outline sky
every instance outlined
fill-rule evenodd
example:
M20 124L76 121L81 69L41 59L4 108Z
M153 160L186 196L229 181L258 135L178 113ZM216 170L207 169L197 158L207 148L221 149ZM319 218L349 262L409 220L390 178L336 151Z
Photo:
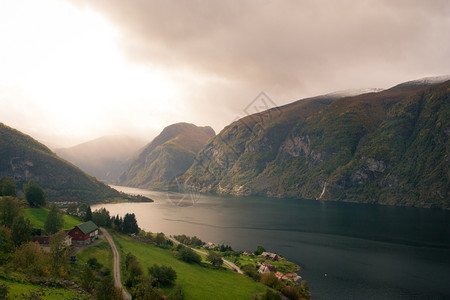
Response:
M0 0L0 122L31 135L51 147L66 147L105 135L125 134L150 141L165 127L176 122L189 122L201 126L211 126L217 132L233 121L249 113L248 106L263 91L270 99L271 105L283 105L303 98L342 90L366 88L388 88L399 83L424 77L450 74L450 0L354 0L274 1L256 0L238 1L194 0L190 1L114 0Z

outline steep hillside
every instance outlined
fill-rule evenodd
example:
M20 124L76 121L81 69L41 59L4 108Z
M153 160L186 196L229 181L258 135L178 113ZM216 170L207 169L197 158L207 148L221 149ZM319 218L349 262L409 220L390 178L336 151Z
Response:
M203 191L240 195L266 195L270 196L377 203L412 206L450 208L448 191L450 172L449 166L450 104L449 98L450 82L440 83L434 80L422 80L399 85L386 91L336 99L323 102L323 98L308 99L241 119L228 126L213 139L208 144L198 155L195 162L183 177L189 184Z
M57 149L55 151L57 155L77 166L87 173L103 181L114 183L124 171L126 171L130 164L138 156L138 152L146 143L142 141L128 136L118 135L116 136L106 136L74 146L69 148Z
M93 203L120 196L118 192L95 179L59 157L49 149L29 136L22 133L1 123L0 124L0 177L7 176L14 177L18 184L19 189L27 182L31 179L38 183L46 191L48 200L53 201L73 201Z
M198 127L192 124L184 123L177 123L167 127L149 144L144 149L136 160L130 165L129 169L120 176L119 184L128 186L150 188L165 189L174 177L184 173L192 164L198 151L203 148L207 141L215 135L214 130L210 127Z

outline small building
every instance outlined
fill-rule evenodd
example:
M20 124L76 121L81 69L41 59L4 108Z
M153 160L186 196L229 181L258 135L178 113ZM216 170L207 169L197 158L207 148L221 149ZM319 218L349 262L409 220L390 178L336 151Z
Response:
M270 271L267 266L263 265L260 265L259 269L258 270L259 273L262 274L270 273Z
M50 251L50 241L51 237L47 236L33 236L32 239L33 242L37 242L40 246L43 251L48 252ZM72 238L71 236L67 234L62 244L65 247L70 247L72 244Z
M216 248L216 245L215 244L211 242L207 242L204 246L203 244L203 248L208 249L212 249Z
M33 236L32 239L33 242L37 242L38 244L42 246L43 245L49 245L50 241L50 237L48 236Z
M276 267L272 265L272 264L268 262L264 262L263 265L264 266L266 266L269 270L271 272L276 272Z
M65 247L68 247L72 245L72 238L68 233L65 237L64 241L63 243Z
M245 251L244 250L243 255L250 256L254 255L254 253L250 251Z
M284 274L283 274L280 272L276 272L275 275L279 280L289 280L290 278Z
M269 259L273 261L278 261L279 259L278 255L274 253L266 252L264 252L260 255L264 258Z
M81 244L81 245L85 245L89 244L98 238L98 227L95 223L91 221L87 221L87 222L77 225L68 233L72 239L72 243Z

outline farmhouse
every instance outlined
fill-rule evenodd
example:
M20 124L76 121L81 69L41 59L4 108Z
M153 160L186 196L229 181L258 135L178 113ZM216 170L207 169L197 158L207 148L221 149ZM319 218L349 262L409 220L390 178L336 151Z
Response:
M269 259L273 261L278 261L279 259L278 255L274 253L266 252L264 252L260 255L264 258Z
M95 223L91 221L87 221L87 222L77 225L68 233L72 238L72 242L78 244L86 245L91 243L93 241L98 238L98 227Z
M34 236L33 238L32 236L32 241L38 243L43 251L48 252L50 251L50 237L48 236ZM72 245L72 238L71 236L67 234L65 237L64 241L62 241L62 245L65 247L68 247Z

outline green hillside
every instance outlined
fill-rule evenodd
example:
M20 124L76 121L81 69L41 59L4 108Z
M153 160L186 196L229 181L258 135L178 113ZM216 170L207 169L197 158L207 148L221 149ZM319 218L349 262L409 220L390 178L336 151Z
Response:
M122 262L126 253L130 252L134 255L145 270L154 264L161 264L170 266L177 272L177 284L181 284L187 300L192 299L252 299L253 294L262 293L268 288L244 276L227 270L215 270L203 267L199 265L186 263L176 259L170 250L161 248L133 240L125 236L114 234L116 244L123 255ZM165 294L169 294L173 288L164 288Z
M129 186L147 188L166 189L173 178L183 173L191 166L198 151L203 148L207 141L216 134L211 127L198 127L192 124L184 123L177 123L167 127L149 144L144 149L137 159L133 162L128 170L120 176L119 184Z
M121 196L118 192L94 178L88 175L76 167L64 160L60 158L45 146L29 136L22 133L1 123L0 124L0 178L4 176L9 176L14 178L18 184L20 190L24 184L30 180L36 181L45 191L49 201L69 201L93 203Z
M183 178L202 191L240 195L254 195L377 203L395 205L450 208L448 192L450 174L448 160L450 153L449 137L450 133L450 103L449 98L450 82L435 84L422 84L415 82L400 85L385 91L349 97L333 98L327 100L326 96L299 101L292 104L241 119L228 126L205 146Z
M36 228L43 229L47 216L49 212L49 209L45 208L26 208L25 211L25 215L30 221L33 227ZM83 222L81 220L75 217L67 215L63 215L63 219L64 221L63 226L63 230L67 230L75 228L73 227Z

